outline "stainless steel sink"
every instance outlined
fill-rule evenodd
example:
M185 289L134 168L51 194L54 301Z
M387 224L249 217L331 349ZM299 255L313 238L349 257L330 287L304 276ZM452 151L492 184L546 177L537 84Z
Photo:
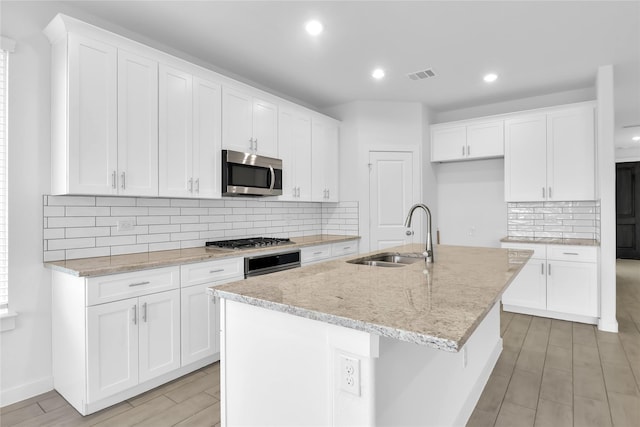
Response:
M425 256L421 253L395 253L387 252L346 261L348 263L373 266L382 267L400 267L420 261L425 261Z

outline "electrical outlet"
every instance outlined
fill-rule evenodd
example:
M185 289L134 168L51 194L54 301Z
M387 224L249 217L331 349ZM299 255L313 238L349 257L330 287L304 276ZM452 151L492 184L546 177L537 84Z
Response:
M117 231L128 231L133 230L134 226L134 220L119 220L121 221L117 221L116 225L117 227Z
M360 360L341 355L340 356L340 389L360 397Z

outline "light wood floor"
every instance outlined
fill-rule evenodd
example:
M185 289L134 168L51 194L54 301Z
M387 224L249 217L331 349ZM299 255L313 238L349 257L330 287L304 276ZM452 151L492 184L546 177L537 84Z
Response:
M639 427L640 420L640 261L618 261L617 314L620 332L616 334L600 332L594 326L502 312L501 323L504 349L467 426L554 426L596 427L617 426ZM83 418L54 391L0 409L0 423L1 427L18 426L134 426L143 425L156 427L173 426L220 426L220 413L219 363L216 363L129 400Z

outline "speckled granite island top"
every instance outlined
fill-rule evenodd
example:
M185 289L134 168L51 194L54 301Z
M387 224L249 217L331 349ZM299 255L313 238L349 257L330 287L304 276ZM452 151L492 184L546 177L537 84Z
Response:
M502 292L532 255L533 251L513 251L506 249L447 246L437 246L435 254L435 263L427 266L423 261L395 268L376 267L348 263L344 260L359 258L361 255L252 278L211 288L215 295L224 298L396 339L430 346L452 352L459 350L501 296ZM423 252L424 245L405 245L378 252Z
M208 249L201 247L176 250L160 251L104 257L98 257L59 261L46 262L44 266L76 276L85 277L106 275L146 269L155 268L234 257L241 257L262 252L266 253L344 241L359 240L360 236L326 235L311 235L313 236L291 237L292 244L252 249L235 250L231 249Z
M597 240L591 239L564 238L554 238L540 237L536 238L532 237L513 237L509 236L501 239L500 241L504 243L521 243L542 244L563 245L586 246L600 246L600 244Z

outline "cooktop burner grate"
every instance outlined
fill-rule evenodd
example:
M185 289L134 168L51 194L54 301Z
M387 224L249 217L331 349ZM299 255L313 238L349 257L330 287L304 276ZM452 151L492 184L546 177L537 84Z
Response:
M206 242L206 247L214 248L233 249L243 249L284 245L292 243L289 238L279 238L259 237L254 238L249 238L225 240Z

